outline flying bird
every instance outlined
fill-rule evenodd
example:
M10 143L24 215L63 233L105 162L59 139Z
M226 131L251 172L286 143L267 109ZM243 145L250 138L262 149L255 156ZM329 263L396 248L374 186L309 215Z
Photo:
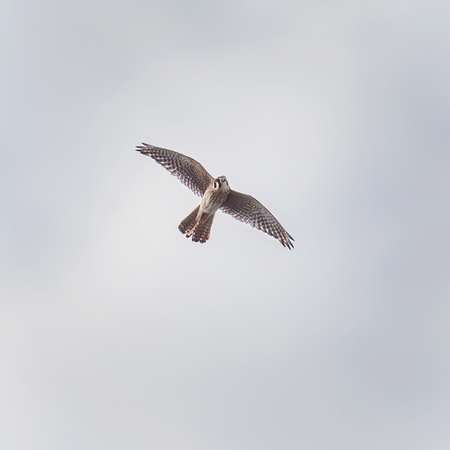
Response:
M197 195L202 197L201 203L181 222L178 228L188 238L192 236L194 242L204 243L210 238L211 228L216 211L220 209L224 212L243 222L247 223L275 238L285 247L292 250L294 238L289 234L272 214L257 200L251 196L232 190L225 176L213 178L199 162L178 152L143 143L136 150L152 158L170 172Z

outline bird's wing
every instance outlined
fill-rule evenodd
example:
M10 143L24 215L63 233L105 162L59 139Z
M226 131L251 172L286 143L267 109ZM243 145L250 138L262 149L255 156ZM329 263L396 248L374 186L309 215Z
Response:
M278 239L282 245L290 249L294 247L292 242L294 239L282 226L274 216L256 199L249 195L230 190L227 198L221 208L223 212L231 215L235 218L248 224Z
M164 167L197 195L203 196L208 186L213 182L213 178L200 163L193 159L180 153L170 150L143 143L141 146L137 146L137 150L143 154L149 156Z

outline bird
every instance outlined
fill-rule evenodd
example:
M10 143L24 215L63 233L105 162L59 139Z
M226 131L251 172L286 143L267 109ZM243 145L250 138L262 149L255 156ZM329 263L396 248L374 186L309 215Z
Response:
M219 209L225 213L260 230L277 239L282 245L290 250L294 248L293 243L294 239L283 227L267 208L252 196L232 190L226 177L220 176L216 178L212 177L204 167L194 159L180 153L163 148L143 143L135 147L137 151L152 158L177 178L197 195L202 197L200 204L181 222L178 228L188 238L192 237L192 241L204 243L210 238L212 224L216 213Z

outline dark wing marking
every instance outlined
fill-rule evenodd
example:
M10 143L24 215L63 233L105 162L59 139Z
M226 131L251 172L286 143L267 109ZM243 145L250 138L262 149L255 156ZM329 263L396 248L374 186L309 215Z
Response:
M231 190L227 198L221 208L223 212L231 215L235 218L248 224L278 239L282 245L290 249L294 247L292 242L294 239L282 226L274 216L257 200L251 196Z
M164 167L197 195L203 196L208 186L212 183L214 179L206 170L203 166L194 159L177 152L143 143L141 146L137 146L137 150L143 154L149 156Z

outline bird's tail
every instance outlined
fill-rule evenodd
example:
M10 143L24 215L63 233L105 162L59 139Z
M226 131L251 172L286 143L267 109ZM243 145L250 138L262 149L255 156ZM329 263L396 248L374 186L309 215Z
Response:
M195 226L197 222L197 217L200 205L199 205L181 222L178 228L182 234L188 233L188 237L193 233L189 234L193 229Z
M193 230L193 234L192 239L195 242L205 243L209 239L212 225L214 217L214 214L210 215L205 215L198 220L197 224Z
M179 226L179 230L188 238L192 236L192 240L195 242L199 242L204 243L209 239L212 225L214 217L214 214L210 215L203 213L197 218L200 205L198 206L181 222Z

